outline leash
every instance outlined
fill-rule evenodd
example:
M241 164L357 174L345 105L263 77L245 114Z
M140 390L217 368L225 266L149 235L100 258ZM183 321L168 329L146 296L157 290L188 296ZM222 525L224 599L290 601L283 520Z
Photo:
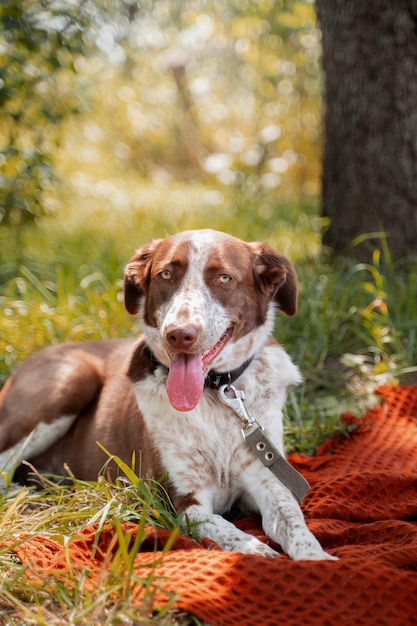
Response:
M222 403L231 408L240 419L242 426L241 431L244 439L262 462L274 475L281 483L289 489L300 505L310 488L309 484L303 476L294 468L290 465L271 441L258 421L247 413L244 403L245 397L244 391L237 389L230 383L221 386L218 390L218 396Z

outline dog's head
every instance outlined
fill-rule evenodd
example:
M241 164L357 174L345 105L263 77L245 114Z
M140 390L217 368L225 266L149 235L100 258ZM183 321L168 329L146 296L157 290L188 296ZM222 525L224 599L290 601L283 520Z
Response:
M228 371L239 366L262 346L272 331L275 309L279 308L288 315L294 315L297 308L297 281L295 272L289 261L282 255L263 243L246 243L232 236L210 230L184 232L162 239L152 241L140 248L125 268L125 304L129 313L134 314L140 312L144 331L150 346L157 358L170 369L167 385L168 394L173 405L180 410L189 410L197 404L203 388L205 375L209 369Z

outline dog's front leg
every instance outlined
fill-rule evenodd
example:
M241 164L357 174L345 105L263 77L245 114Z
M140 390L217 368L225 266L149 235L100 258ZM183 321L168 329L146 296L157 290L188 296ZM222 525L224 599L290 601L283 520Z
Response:
M291 558L295 560L321 560L326 559L335 560L336 558L325 552L316 538L307 527L301 510L290 490L283 486L267 468L262 468L260 474L259 470L246 480L246 490L259 510L262 518L262 524L265 534L281 546L282 550Z
M248 554L254 554L269 557L279 558L279 554L271 548L256 538L240 530L221 516L215 513L208 507L198 504L189 507L184 511L190 523L197 523L197 533L202 537L207 537L216 542L219 546L225 550L238 552Z

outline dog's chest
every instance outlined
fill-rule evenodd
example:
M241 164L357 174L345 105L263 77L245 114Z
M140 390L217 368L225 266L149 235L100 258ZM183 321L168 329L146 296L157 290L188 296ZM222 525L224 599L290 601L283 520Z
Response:
M239 494L239 479L246 464L252 460L251 452L243 439L238 417L218 400L216 392L206 389L197 408L189 412L179 412L172 408L166 397L164 385L156 384L156 376L151 379L139 382L135 386L136 395L154 448L157 452L164 471L168 472L171 483L183 493L193 493L204 490L210 491L217 500L215 508L219 510L227 508Z

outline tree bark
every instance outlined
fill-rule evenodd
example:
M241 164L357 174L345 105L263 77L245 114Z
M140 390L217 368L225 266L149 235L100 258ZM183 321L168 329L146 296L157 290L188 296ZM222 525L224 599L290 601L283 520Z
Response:
M325 142L323 162L323 190L322 213L331 222L323 237L323 244L338 254L352 254L362 260L370 260L373 248L383 249L385 236L392 257L397 259L417 253L417 0L317 0L316 5L323 38L323 63L325 74ZM361 244L352 246L355 238L365 239Z

